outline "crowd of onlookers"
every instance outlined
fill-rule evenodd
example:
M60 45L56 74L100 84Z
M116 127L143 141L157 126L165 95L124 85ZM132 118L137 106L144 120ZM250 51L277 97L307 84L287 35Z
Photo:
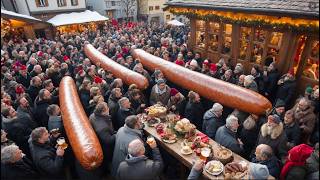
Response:
M53 41L41 38L24 41L15 38L3 41L1 47L1 177L9 179L63 178L98 179L105 176L111 176L118 179L154 179L165 176L165 178L177 178L178 161L155 143L150 145L144 144L146 138L142 131L143 125L139 116L146 107L159 103L167 107L171 113L175 113L190 120L201 131L222 145L252 162L249 166L250 178L262 179L271 175L278 179L313 179L319 176L319 131L318 127L319 115L319 86L307 87L304 94L296 98L296 81L292 70L283 75L278 73L276 62L268 61L263 68L255 64L249 74L244 74L244 66L240 63L232 65L230 60L221 58L218 63L213 63L188 47L187 40L190 31L188 27L175 27L160 25L150 25L140 22L128 25L122 22L116 25L106 23L95 31L86 30L80 33L57 33ZM186 90L167 80L163 73L157 69L153 72L147 71L139 61L131 56L130 49L140 48L151 54L198 72L257 92L268 98L273 104L272 110L260 116L225 107L217 102L212 102L199 96L197 92ZM62 122L59 104L59 83L64 76L70 76L75 80L82 105L100 141L104 155L103 164L97 169L91 172L83 169L73 154L71 146L65 149L55 145L57 138L64 137L69 144ZM92 63L84 54L83 47L85 43L90 43L101 52L118 63L145 76L149 82L149 87L143 91L139 90L135 84L127 85L107 71ZM188 179L196 179L203 168L203 162L197 161L193 167Z

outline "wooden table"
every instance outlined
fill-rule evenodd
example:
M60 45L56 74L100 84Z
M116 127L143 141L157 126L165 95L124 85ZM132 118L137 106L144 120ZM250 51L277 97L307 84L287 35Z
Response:
M200 158L193 152L193 153L189 155L185 155L181 154L181 144L183 140L182 139L178 139L176 143L170 144L166 143L162 141L160 135L155 131L157 130L153 127L149 127L146 123L144 129L147 135L151 135L154 136L158 143L160 145L168 152L177 159L190 169L192 168L193 162ZM207 178L208 179L224 179L223 171L219 176L215 176L208 174L204 169L203 171L203 177ZM232 161L238 162L243 161L247 163L249 163L249 161L248 161L237 154L233 152L234 160ZM212 147L213 149L217 149L219 148L219 144L209 138L209 143ZM271 175L269 179L274 179ZM199 132L198 129L197 132Z

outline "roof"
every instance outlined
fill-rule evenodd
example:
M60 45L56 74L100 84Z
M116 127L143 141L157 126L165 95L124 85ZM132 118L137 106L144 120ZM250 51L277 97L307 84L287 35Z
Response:
M175 6L179 7L200 8L217 10L228 11L234 11L252 13L270 14L275 16L278 15L294 17L302 17L316 19L314 18L319 18L319 0L171 0L166 3L170 8Z
M101 15L95 11L85 10L87 11L81 12L76 12L60 14L55 16L47 21L55 26L69 25L72 24L78 24L90 22L101 21L105 21L109 19Z
M44 23L48 23L46 22L41 20L33 17L31 16L25 15L10 11L3 9L1 9L1 17L12 19L20 20L25 21L29 21L39 23L39 22Z

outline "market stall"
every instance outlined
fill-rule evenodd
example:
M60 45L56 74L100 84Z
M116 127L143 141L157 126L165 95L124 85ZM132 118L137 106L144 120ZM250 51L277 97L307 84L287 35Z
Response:
M292 69L294 70L295 76L299 81L298 89L297 93L301 93L307 85L314 85L319 83L319 1L313 0L306 2L294 2L290 0L286 1L262 0L253 1L247 0L241 1L231 1L226 3L222 0L213 1L209 0L198 1L192 0L185 1L179 0L172 0L166 4L166 10L176 15L183 15L189 18L191 23L191 36L188 43L195 51L201 53L202 57L207 57L213 62L217 62L221 57L226 60L230 60L231 64L242 63L245 68L245 72L248 73L254 64L258 64L262 68L271 62L275 61L281 73L285 73Z
M48 20L47 22L52 24L60 33L65 32L81 32L85 30L86 29L92 29L90 30L96 29L99 24L103 23L109 19L101 15L95 11L85 10L87 11L81 12L76 12L60 14Z

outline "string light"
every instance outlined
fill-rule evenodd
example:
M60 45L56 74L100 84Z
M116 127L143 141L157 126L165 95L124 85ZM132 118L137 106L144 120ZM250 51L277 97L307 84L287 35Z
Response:
M287 17L280 17L263 15L255 14L250 14L231 12L217 11L213 10L199 9L195 9L179 7L169 7L168 10L172 13L176 15L184 15L190 18L195 18L205 20L213 20L218 22L233 23L237 24L257 26L269 28L273 28L275 27L279 29L290 29L301 32L306 32L304 31L313 32L319 32L319 21L317 20L299 19Z

